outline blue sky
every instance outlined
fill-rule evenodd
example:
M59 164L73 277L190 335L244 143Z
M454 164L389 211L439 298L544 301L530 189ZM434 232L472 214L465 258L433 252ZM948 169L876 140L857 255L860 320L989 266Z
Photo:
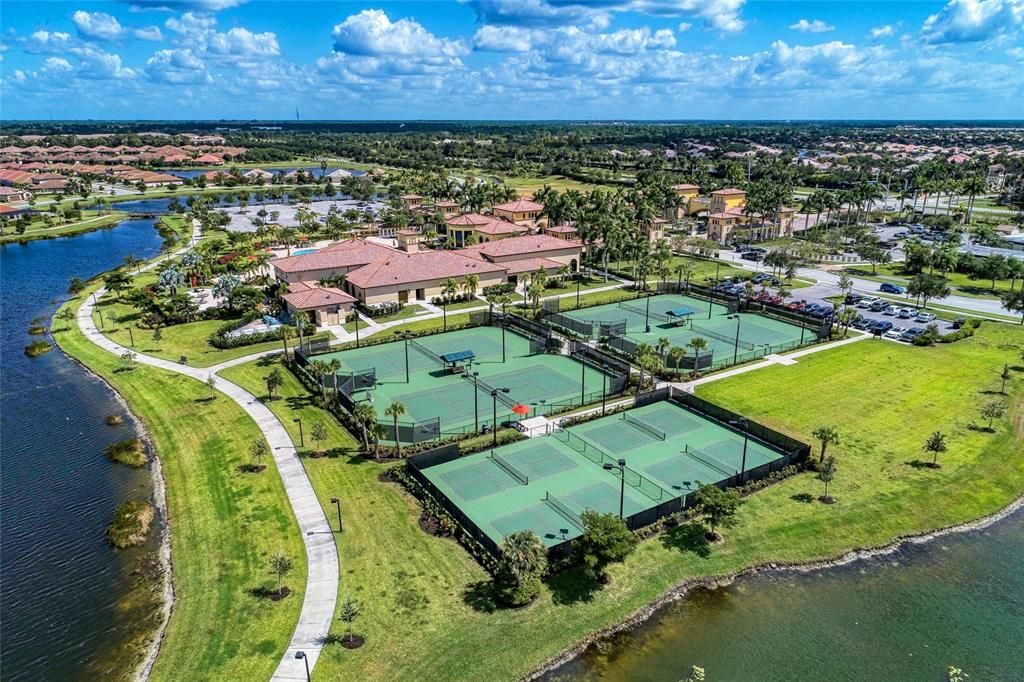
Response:
M135 0L96 2L4 1L0 22L0 111L4 119L64 119L293 118L296 106L304 119L593 119L1024 118L1024 0L950 0L946 2L798 2L742 0L471 0L408 2L343 2L243 0Z

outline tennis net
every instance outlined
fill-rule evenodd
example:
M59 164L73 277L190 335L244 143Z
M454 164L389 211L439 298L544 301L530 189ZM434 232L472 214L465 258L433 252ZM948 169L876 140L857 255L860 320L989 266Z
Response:
M430 358L443 367L447 366L440 356L414 340L410 340L409 343L413 348Z
M529 484L528 476L505 459L492 451L489 456L490 459L512 477L518 480L520 484L525 485Z
M738 344L739 347L750 350L755 348L754 344L746 342L741 339L737 342L737 337L710 330L704 327L702 327L691 321L690 326L691 330L721 341L731 344Z
M667 437L665 432L650 425L624 412L623 415L623 420L639 429L660 440L665 441Z
M584 529L582 521L579 516L570 510L569 508L548 492L546 492L544 501L560 515L562 516L580 531L582 532Z
M496 389L478 377L474 377L469 374L462 374L463 378L468 381L473 382L478 389L497 397L497 400L507 407L513 407L518 404L515 400L511 398L503 391Z
M655 319L659 321L673 321L673 318L663 314L654 312L649 312L646 306L642 307L638 305L634 305L626 302L619 302L619 307L626 310Z
M696 448L692 448L687 444L684 452L703 464L717 471L725 476L730 477L737 473L725 468L712 457L706 453L704 453Z

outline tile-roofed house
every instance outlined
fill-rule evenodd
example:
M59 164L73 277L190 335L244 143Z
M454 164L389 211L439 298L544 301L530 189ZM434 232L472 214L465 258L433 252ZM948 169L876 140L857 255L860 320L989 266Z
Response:
M366 265L380 258L385 258L396 250L389 247L362 239L348 239L313 253L293 256L272 260L271 264L278 278L286 282L313 281L327 277L346 274L355 269Z
M491 208L495 216L499 217L511 222L531 227L536 227L541 213L544 209L544 205L528 199L522 198L515 201L495 205Z
M544 228L544 233L563 240L570 239L574 239L579 231L574 226L566 224L548 227Z
M288 311L293 314L300 311L311 314L316 325L320 326L341 324L352 309L357 299L346 292L334 287L323 287L304 282L297 282L289 285L288 292L281 296L285 303Z
M348 274L345 283L346 288L366 303L389 301L407 302L410 298L423 299L441 295L444 282L448 279L462 280L469 275L477 275L481 287L504 282L506 270L502 265L470 257L455 251L428 251L407 253L394 250L388 257L375 261Z
M529 228L518 224L475 213L469 213L455 216L445 221L446 231L448 235L452 237L457 245L464 245L471 235L480 243L503 238L525 234L529 232Z
M210 165L223 165L224 161L222 158L213 154L208 153L197 157L192 161L197 164Z
M578 242L563 240L546 234L536 234L498 240L479 245L463 248L460 252L497 263L533 257L540 257L561 260L567 264L574 260L578 263L582 247Z

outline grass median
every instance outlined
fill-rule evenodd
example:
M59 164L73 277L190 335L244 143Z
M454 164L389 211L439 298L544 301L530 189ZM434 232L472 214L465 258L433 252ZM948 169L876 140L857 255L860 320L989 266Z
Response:
M260 474L239 473L238 466L250 462L248 447L260 434L256 426L237 404L221 394L213 398L209 388L200 382L138 364L124 372L120 359L89 342L77 327L56 322L54 336L63 350L109 382L146 426L162 466L170 521L175 605L151 680L205 679L268 679L272 674L296 624L305 588L306 559L299 531L272 459L263 460L269 467ZM252 595L251 590L275 586L269 570L269 557L280 549L296 563L286 582L293 594L278 603ZM64 305L78 307L88 292Z
M708 548L690 523L643 542L627 563L612 567L613 584L596 590L573 571L549 581L539 601L524 610L497 610L489 599L484 572L453 542L428 536L418 528L419 505L394 485L377 480L383 466L352 456L354 440L311 403L299 384L287 375L280 399L267 403L294 432L293 415L302 417L308 440L309 424L318 420L328 424L337 456L303 460L318 495L333 522L329 498L341 497L346 531L337 537L343 570L339 594L357 597L364 609L355 629L369 640L358 652L328 646L316 669L324 678L451 679L510 679L520 677L597 630L616 624L686 579L728 574L756 564L825 560L854 548L884 545L897 537L962 522L996 511L1024 492L1024 458L1019 457L1024 427L1024 372L1015 369L1005 398L994 394L1002 364L1019 365L1024 333L1012 326L987 323L973 340L921 349L866 341L802 357L796 365L767 368L701 386L699 394L811 443L814 428L834 423L843 439L831 451L839 457L839 472L830 490L839 502L827 506L814 501L823 486L811 473L800 474L751 496L721 546ZM950 447L937 471L907 463L922 457L922 440L933 430L946 431ZM226 369L225 376L262 396L263 379L278 358ZM971 426L982 423L975 404L1004 399L1011 409L991 433Z

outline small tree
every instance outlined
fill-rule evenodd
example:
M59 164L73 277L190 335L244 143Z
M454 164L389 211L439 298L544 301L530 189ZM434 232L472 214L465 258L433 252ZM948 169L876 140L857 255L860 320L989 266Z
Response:
M70 308L64 308L57 314L57 318L65 323L64 330L69 330L71 327L71 320L73 320L75 316L74 311Z
M131 370L134 366L137 355L135 352L127 348L121 355L120 357L124 365L125 370Z
M81 277L72 277L69 281L67 292L73 295L78 294L86 288L86 283Z
M1004 366L1000 374L1001 386L1000 393L1004 395L1007 393L1005 389L1007 381L1012 377L1008 365L1004 364Z
M735 521L735 514L743 503L738 491L734 489L724 491L716 486L709 484L705 484L700 487L695 494L695 501L697 509L706 516L710 531L705 536L712 541L721 541L721 535L716 531L720 527L730 527Z
M541 587L540 578L547 569L546 548L538 536L532 531L518 531L507 536L502 544L502 555L494 578L503 600L511 606L521 606L529 603L539 595Z
M161 327L158 323L154 328L153 335L153 341L159 343L162 339L162 334Z
M312 426L310 434L312 439L316 444L316 452L321 455L323 451L319 445L328 438L327 428L323 422L315 422Z
M931 464L932 468L938 468L942 465L938 465L937 458L939 454L948 450L946 442L945 435L940 431L935 431L927 438L923 446L924 451L932 454L933 458Z
M996 419L1002 418L1006 412L1007 408L1004 403L998 401L994 401L983 405L980 411L982 417L988 420L987 431L993 431L993 421Z
M398 425L399 417L407 413L407 409L403 403L395 401L384 411L386 416L392 417L394 425L394 438L397 456L401 458L401 450Z
M834 479L837 469L837 464L835 456L830 456L821 462L817 475L817 478L824 483L824 494L820 499L828 505L834 501L828 494L829 483Z
M592 510L586 510L581 514L584 530L582 536L576 540L576 548L585 572L590 578L605 583L610 582L606 570L609 564L622 561L634 551L638 540L628 528L624 520L613 514L600 513Z
M351 642L353 638L353 634L352 629L354 622L358 619L361 614L361 608L358 602L350 596L346 596L342 603L339 615L339 619L346 624L346 637L347 641Z
M284 590L283 581L287 574L290 573L294 566L294 562L281 551L279 551L270 558L270 567L271 573L275 576L277 583L277 594L280 598L284 596Z
M215 392L217 380L214 374L209 374L206 383L210 391L211 397L215 397Z
M250 443L249 451L250 455L255 459L257 468L262 468L262 458L270 453L269 447L263 438L257 438Z
M840 440L839 433L835 427L829 426L820 426L811 433L821 444L821 448L819 461L823 462L825 458L826 449L828 445L838 444Z
M276 391L283 383L283 377L280 371L280 369L275 367L265 378L265 381L269 397L273 400Z

